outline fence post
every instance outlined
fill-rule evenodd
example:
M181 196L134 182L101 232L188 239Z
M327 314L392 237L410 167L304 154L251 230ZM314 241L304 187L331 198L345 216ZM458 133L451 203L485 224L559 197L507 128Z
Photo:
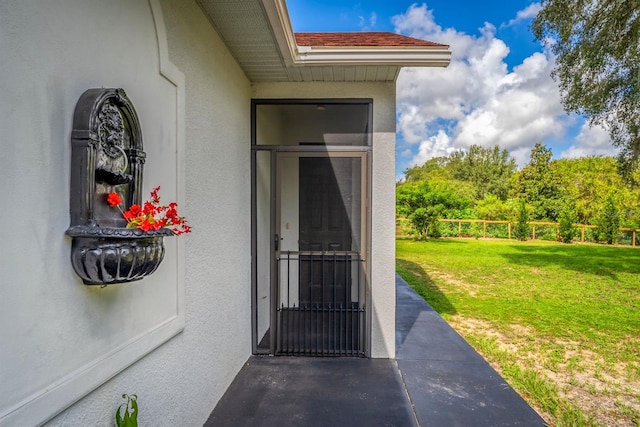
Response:
M533 225L532 228L532 240L535 240L536 238L535 225Z
M632 237L632 246L636 247L636 230L633 230Z
M486 238L486 221L483 221L483 238Z
M586 226L582 225L581 230L581 242L584 243L585 233L585 227Z
M511 223L508 223L508 238L510 241L511 237Z
M461 222L463 221L458 221L458 237L460 237L461 233Z

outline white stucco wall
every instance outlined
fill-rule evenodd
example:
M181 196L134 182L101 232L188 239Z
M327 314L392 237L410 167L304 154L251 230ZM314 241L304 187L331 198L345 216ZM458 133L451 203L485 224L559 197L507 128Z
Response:
M371 242L371 275L370 282L372 287L371 340L371 356L377 358L395 357L395 206L395 83L366 83L362 82L330 83L319 82L315 83L258 83L253 86L252 97L260 99L279 98L373 98L373 139L371 196L372 214L370 238Z
M0 107L0 177L4 227L0 228L0 264L2 292L0 303L0 425L37 425L78 399L82 399L49 421L50 425L111 425L122 393L138 393L141 425L201 425L251 352L250 324L250 84L196 3L177 0L60 0L56 1L18 0L0 3L0 87L3 97ZM70 239L63 234L69 225L70 136L75 102L86 89L96 87L124 87L140 117L146 153L144 196L154 185L160 185L163 202L176 201L194 229L193 234L167 240L167 254L158 272L140 282L103 288L87 287L75 276L69 260Z

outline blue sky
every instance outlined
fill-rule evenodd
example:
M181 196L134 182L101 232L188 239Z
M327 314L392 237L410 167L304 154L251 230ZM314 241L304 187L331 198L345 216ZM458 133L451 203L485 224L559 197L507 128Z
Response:
M536 142L543 142L552 149L554 157L578 157L588 155L615 154L606 132L600 128L590 128L580 116L566 114L562 108L557 84L549 77L555 62L553 55L534 40L529 28L532 18L539 9L539 3L521 0L487 0L480 2L476 0L432 0L422 3L399 0L324 1L308 0L288 0L287 4L294 31L389 31L449 45L453 53L450 66L444 69L418 68L403 69L397 80L397 178L406 168L424 163L429 158L446 155L455 150L466 149L473 143L488 147L497 145L508 150L521 167L528 162L530 150Z

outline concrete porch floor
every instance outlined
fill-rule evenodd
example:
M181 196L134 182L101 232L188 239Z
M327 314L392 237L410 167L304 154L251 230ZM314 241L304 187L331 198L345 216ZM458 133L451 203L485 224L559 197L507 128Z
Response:
M205 427L226 426L446 426L544 426L544 421L439 315L398 276L396 276L396 360L382 359L282 357L250 357L205 423Z

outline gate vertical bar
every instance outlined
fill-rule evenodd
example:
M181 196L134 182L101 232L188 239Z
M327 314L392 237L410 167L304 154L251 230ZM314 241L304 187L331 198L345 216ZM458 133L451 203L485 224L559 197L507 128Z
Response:
M291 328L292 324L291 320L290 289L290 274L291 270L290 265L291 257L291 253L290 249L287 253L287 279L286 283L287 291L287 352L291 352L291 339L292 333Z
M358 288L358 300L356 316L357 320L357 352L360 353L362 339L364 338L362 332L360 323L361 311L362 310L361 303L361 276L362 260L360 256L360 261L357 269L358 273L357 275L358 277L357 290Z
M315 305L315 342L316 340L315 347L315 352L316 356L318 354L320 345L319 346L320 328L320 316L318 302L316 301L314 305ZM313 255L312 258L313 260ZM312 303L313 305L313 300Z
M321 299L322 321L322 333L321 337L322 341L322 354L326 353L325 352L325 311L324 291L325 273L324 265L325 261L325 253L326 252L322 251L321 260Z
M332 289L333 287L332 298L333 302L330 308L332 310L331 314L331 318L333 325L332 337L333 345L333 352L337 351L336 350L336 324L338 319L336 319L336 299L337 277L337 259L336 252L334 249L333 254L333 268Z

